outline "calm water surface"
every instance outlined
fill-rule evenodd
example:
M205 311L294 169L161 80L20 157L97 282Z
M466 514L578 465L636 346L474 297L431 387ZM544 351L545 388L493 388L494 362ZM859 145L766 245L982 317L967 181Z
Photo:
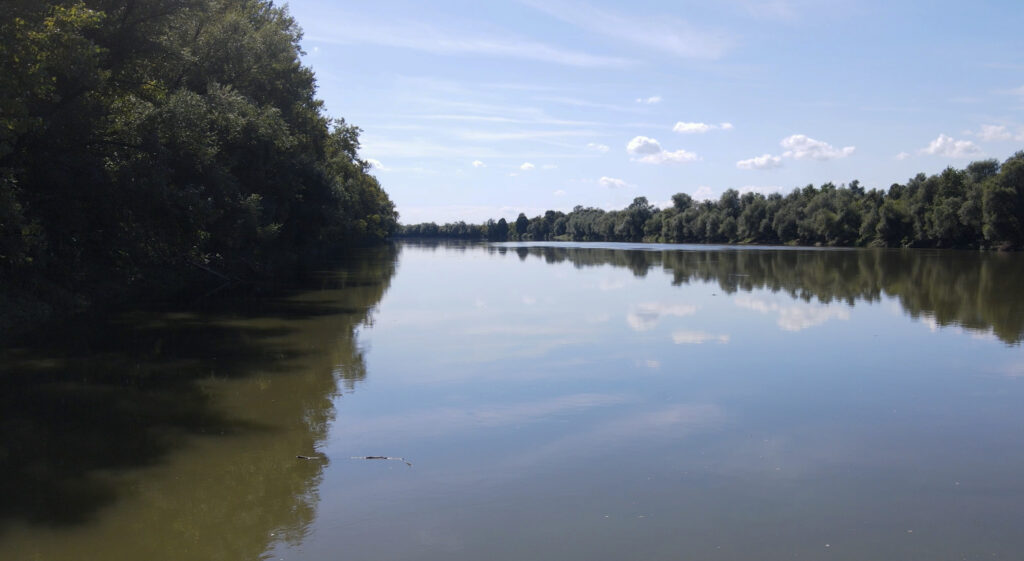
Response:
M406 245L363 252L332 270L311 276L279 296L182 309L142 311L49 334L50 345L6 349L0 367L0 559L591 560L1020 560L1024 554L1024 256L955 252L773 249L613 244ZM366 456L402 457L409 461L360 459Z

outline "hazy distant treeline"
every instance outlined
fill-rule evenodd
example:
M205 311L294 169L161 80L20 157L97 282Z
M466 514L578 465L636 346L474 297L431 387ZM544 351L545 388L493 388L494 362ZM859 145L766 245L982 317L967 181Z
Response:
M295 262L297 257L340 244L388 238L398 226L393 204L357 155L359 128L328 118L315 94L315 75L300 63L300 31L285 9L265 0L5 0L0 21L0 284L8 296L13 292L97 294L148 284L172 284L189 273L243 277L261 274Z
M904 184L892 184L888 190L865 190L858 181L837 187L831 183L794 189L790 194L741 193L729 188L717 201L697 201L684 192L672 196L673 206L659 210L644 197L638 197L625 209L614 211L578 206L570 212L550 211L530 219L521 213L515 222L490 220L480 225L461 222L439 225L432 223L401 226L399 235L410 237L435 237L499 241L514 240L635 241L682 243L736 243L850 246L1024 249L1024 152L1019 152L1001 164L995 160L974 161L964 169L949 168L936 175L919 174Z

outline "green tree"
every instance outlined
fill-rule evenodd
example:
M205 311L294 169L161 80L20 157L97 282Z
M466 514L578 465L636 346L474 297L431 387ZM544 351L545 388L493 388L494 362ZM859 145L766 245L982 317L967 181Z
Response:
M529 220L524 213L520 212L515 222L515 232L518 239L523 239L523 236L527 233L529 224Z

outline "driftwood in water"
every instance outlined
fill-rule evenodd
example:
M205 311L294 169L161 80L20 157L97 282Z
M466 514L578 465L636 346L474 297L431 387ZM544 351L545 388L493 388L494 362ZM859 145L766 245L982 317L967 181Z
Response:
M349 459L358 460L389 460L400 461L406 464L407 466L412 467L413 464L403 458L399 457L373 456L356 456Z

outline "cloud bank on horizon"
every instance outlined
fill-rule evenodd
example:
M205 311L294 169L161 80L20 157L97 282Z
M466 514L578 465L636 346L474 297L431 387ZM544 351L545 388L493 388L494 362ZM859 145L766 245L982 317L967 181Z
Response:
M360 152L398 206L402 222L481 220L581 205L621 209L637 196L663 202L679 191L701 198L715 198L728 188L785 191L811 183L860 181L868 188L886 188L919 172L933 173L984 158L1004 159L1024 146L1024 39L1017 30L1024 17L1024 5L1008 0L971 5L950 1L932 3L831 0L727 0L715 3L644 1L627 5L613 2L558 0L485 3L468 12L464 4L441 0L427 4L405 0L343 5L325 0L290 0L288 9L304 32L305 63L314 70L329 113L363 129Z

